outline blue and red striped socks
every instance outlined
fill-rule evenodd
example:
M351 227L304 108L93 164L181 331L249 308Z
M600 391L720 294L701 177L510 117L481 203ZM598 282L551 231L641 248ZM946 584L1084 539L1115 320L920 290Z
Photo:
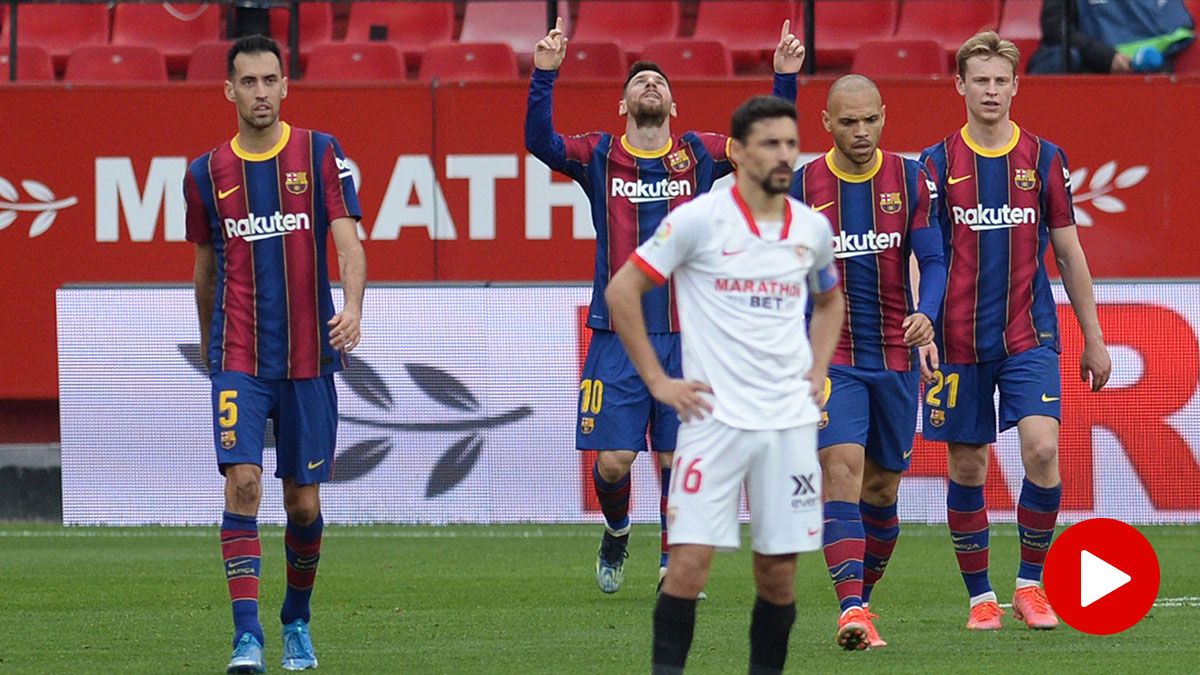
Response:
M881 507L868 504L864 501L860 501L859 506L862 516L863 531L865 536L865 549L863 561L864 570L862 600L864 605L869 604L873 588L883 575L896 545L900 530L896 502Z
M595 492L605 519L608 531L615 536L621 536L628 533L630 528L629 509L630 487L630 474L627 474L615 483L610 483L601 476L597 461L593 466L592 478Z
M667 566L669 554L667 519L667 508L670 483L672 475L672 469L669 467L660 467L660 485L661 489L660 508L660 529L661 531L660 568L664 568Z
M982 601L995 599L988 577L989 525L985 504L983 486L964 486L949 479L947 495L948 524L961 573L972 601L972 605Z
M237 514L226 511L223 515L220 533L221 549L230 597L234 624L234 646L243 633L250 633L256 637L261 645L264 641L263 631L258 615L259 580L261 559L261 546L257 526L256 517Z
M858 504L844 501L829 501L824 503L824 519L823 550L826 563L843 613L850 608L862 606L863 581L864 529Z
M323 517L318 513L316 520L309 524L302 526L297 524L289 518L286 528L284 541L285 545L287 587L280 615L281 621L285 626L297 619L302 619L307 623L310 619L310 602L320 557L320 549L323 530Z
M1020 544L1020 563L1017 578L1017 587L1040 584L1043 564L1052 539L1060 503L1062 490L1062 484L1049 488L1042 488L1025 477L1020 495L1017 510L1017 519Z

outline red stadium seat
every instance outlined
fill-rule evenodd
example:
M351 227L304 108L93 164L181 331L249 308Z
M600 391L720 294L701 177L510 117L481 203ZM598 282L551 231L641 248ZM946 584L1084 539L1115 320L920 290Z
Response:
M72 51L68 58L65 79L70 82L122 82L139 81L152 82L167 81L167 71L165 59L162 53L154 47L109 45L80 47Z
M314 47L305 74L305 80L312 81L370 82L404 80L406 75L403 54L399 49L389 44L377 43L356 44L346 43L331 43Z
M852 67L853 72L872 78L928 76L938 76L948 74L947 56L940 42L933 40L891 38L891 39L867 41L861 45L855 55Z
M640 58L657 63L664 71L669 79L708 78L717 78L733 76L733 63L730 53L721 42L704 40L673 40L647 44Z
M693 39L721 42L733 55L736 63L740 66L768 61L778 41L779 31L783 20L795 19L796 7L793 2L780 0L763 1L757 0L700 0ZM799 26L794 26L792 31L798 34L803 33Z
M1173 71L1175 75L1182 76L1200 76L1200 45L1194 43L1175 56L1173 66Z
M637 56L648 42L666 39L673 39L679 34L680 18L679 4L674 0L642 1L584 2L579 4L572 39L584 42L614 42L632 56Z
M843 67L849 66L859 45L868 40L890 38L895 31L900 8L898 0L857 0L850 2L817 2L815 8L815 47L813 51L818 66L822 68L830 66ZM803 35L803 25L794 27L793 32Z
M333 28L333 10L328 2L304 2L299 4L300 26L299 38L302 57L307 57L316 46L328 43L332 40ZM269 10L270 34L281 46L289 45L289 7L274 7Z
M527 68L532 60L532 53L537 42L546 35L546 2L542 0L524 0L520 1L469 1L466 6L459 41L466 43L505 43L511 47L522 65ZM560 1L558 5L558 15L564 17L565 28L569 34L569 27L565 19L568 15L568 3Z
M568 79L623 79L627 73L626 56L621 47L612 42L585 43L571 40L565 60L560 70L560 77Z
M20 4L18 8L18 37L20 44L39 47L48 52L59 70L65 67L66 59L72 49L79 46L107 44L109 39L109 18L108 7L102 4ZM10 24L6 21L0 34L0 43L7 48L9 37ZM9 12L3 11L5 20Z
M224 82L227 78L227 55L232 43L228 42L214 42L199 45L195 48L189 61L186 80L196 82ZM281 61L285 75L287 70L287 50L281 46Z
M450 42L453 38L455 23L454 2L442 2L399 3L391 2L356 2L351 4L346 34L346 42L364 43L374 41L384 41L404 50L406 59L413 64L418 64L421 53L432 44ZM377 33L383 33L383 37L372 38L372 29Z
M511 46L505 43L455 43L432 45L423 56L419 72L419 79L425 81L436 79L445 80L468 80L481 81L518 79L519 73L516 55Z
M43 48L31 45L18 45L17 54L17 82L55 81L55 74L50 54ZM10 57L7 42L0 48L0 81L9 82Z
M935 40L942 44L944 49L952 55L970 37L982 31L997 29L1000 18L1000 0L904 0L896 33L898 38Z
M115 6L112 33L112 46L154 47L166 58L167 64L173 71L183 72L193 49L201 43L220 40L221 12L219 4L182 3L143 4L135 3L119 3Z

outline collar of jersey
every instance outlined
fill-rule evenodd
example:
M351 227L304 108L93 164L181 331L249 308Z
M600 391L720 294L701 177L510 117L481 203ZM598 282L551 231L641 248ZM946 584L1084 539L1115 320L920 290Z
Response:
M733 198L747 225L751 233L760 240L762 236L750 208L741 195L735 182L731 190ZM788 236L792 219L792 212L790 200L784 199L783 225L780 236L780 241L786 240Z
M668 140L667 144L653 151L646 151L633 147L627 140L626 135L621 135L620 142L624 150L634 157L645 159L656 159L665 156L671 149L673 145L673 139Z
M877 147L874 161L871 167L863 174L859 175L846 173L838 168L834 161L834 149L830 149L825 156L825 162L830 171L840 180L851 183L862 183L870 180L877 174L881 167L883 158L882 150Z
M989 158L997 158L1006 155L1015 148L1020 139L1020 127L1010 120L1012 127L1012 135L1008 143L997 149L990 149L982 147L969 137L967 124L963 126L960 132L962 138L969 148L977 154Z
M291 128L287 123L281 122L282 131L279 139L275 145L267 151L262 153L252 153L245 150L240 146L237 135L231 141L231 147L235 155L240 158L247 161L263 161L271 159L280 153L289 141Z

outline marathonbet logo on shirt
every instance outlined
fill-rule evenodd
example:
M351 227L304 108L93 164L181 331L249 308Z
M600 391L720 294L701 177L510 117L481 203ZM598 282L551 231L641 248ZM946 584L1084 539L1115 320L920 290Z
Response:
M249 242L286 235L297 230L311 230L310 216L306 213L286 214L277 211L269 216L259 216L251 212L248 217L240 219L226 218L223 223L227 240L239 237Z
M794 304L805 297L801 283L781 281L770 279L750 279L716 278L713 286L721 298L733 304L773 312L784 312L790 310Z
M611 182L611 189L610 193L612 197L624 197L635 204L669 200L694 194L691 181L679 179L673 180L665 178L654 182L646 182L641 180L629 181L619 178L613 178Z

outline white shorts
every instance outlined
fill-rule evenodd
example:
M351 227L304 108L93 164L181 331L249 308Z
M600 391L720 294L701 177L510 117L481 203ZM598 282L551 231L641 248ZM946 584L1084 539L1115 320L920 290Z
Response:
M775 555L819 550L822 544L823 511L821 490L822 478L817 452L817 424L778 430L740 430L716 421L711 415L698 422L682 424L679 431L668 501L668 544L698 544L734 550L740 545L738 514L740 491L743 481L746 486L751 517L752 549L760 554Z

